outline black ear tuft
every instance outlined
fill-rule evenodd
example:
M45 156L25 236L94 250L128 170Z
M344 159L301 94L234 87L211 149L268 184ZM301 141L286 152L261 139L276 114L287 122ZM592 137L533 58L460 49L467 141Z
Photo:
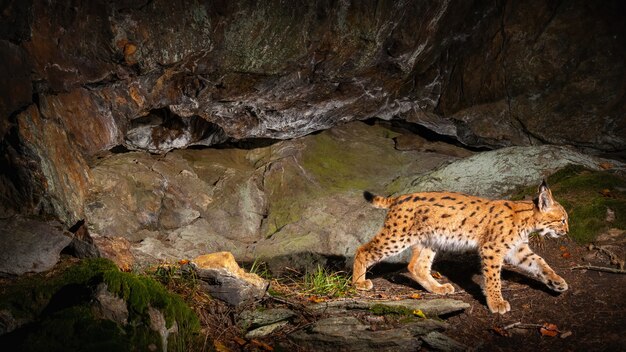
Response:
M371 193L367 191L364 191L363 195L366 201L372 203L375 196Z
M543 188L549 189L547 188L549 188L547 183L545 178L544 180L543 178L541 185L540 184L540 189Z

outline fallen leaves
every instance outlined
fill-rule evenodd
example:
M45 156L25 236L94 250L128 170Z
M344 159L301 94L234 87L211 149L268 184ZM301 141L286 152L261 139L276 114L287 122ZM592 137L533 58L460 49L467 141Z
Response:
M564 259L568 259L571 258L571 254L572 253L568 252L567 247L563 246L560 246L559 249L562 253L561 255Z
M497 334L504 337L510 337L511 335L506 329L501 327L495 326L493 328L492 326L492 331L493 331Z
M492 327L492 331L501 336L506 337L510 337L511 335L510 329L537 329L542 336L555 337L561 334L561 338L566 338L572 335L572 332L570 331L561 332L558 328L556 324L546 322L542 324L526 324L519 322L517 322L503 327L497 326Z
M442 279L442 275L439 272L435 271L431 273L431 276L436 279Z
M420 299L423 297L418 293L414 293L410 295L409 298L412 299Z
M412 312L414 315L424 319L427 319L426 315L425 315L421 309L416 309L418 310L413 310L413 312Z
M560 331L559 331L557 326L555 324L547 323L547 322L543 324L539 330L540 334L544 336L554 337L558 335Z
M607 161L599 164L600 165L598 166L604 170L608 170L613 168L614 166L615 165Z
M316 303L321 303L326 301L326 299L322 297L314 296L310 296L308 299L309 302Z

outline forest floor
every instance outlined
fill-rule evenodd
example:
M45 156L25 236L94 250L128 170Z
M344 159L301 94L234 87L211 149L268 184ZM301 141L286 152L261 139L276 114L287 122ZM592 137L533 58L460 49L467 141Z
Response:
M553 292L540 282L505 267L502 275L503 297L511 303L511 311L503 315L493 314L488 310L482 289L482 280L478 256L464 255L462 259L443 260L435 263L434 267L443 277L439 281L452 283L457 291L449 297L461 300L472 306L463 313L446 319L450 325L445 334L468 346L471 350L486 351L626 351L626 275L622 274L583 269L571 269L577 266L591 265L615 268L610 262L609 254L595 247L582 246L570 241L546 240L541 248L535 248L535 252L544 258L554 270L568 282L569 290L561 294ZM406 270L383 273L374 279L374 293L389 296L408 295L422 288L410 279ZM609 252L622 259L626 256L623 232L603 243L602 248L612 248ZM546 323L555 325L550 328L558 330L553 333L540 328ZM425 299L433 295L423 293Z

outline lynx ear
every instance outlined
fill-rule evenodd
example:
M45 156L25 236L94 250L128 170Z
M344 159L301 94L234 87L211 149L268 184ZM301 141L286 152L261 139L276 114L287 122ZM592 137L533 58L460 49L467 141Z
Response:
M552 194L544 178L538 190L538 195L536 203L538 208L541 212L544 212L551 208L554 202L553 199Z

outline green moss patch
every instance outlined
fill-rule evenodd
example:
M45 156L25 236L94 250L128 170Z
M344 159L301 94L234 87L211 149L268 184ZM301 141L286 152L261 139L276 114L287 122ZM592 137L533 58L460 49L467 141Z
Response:
M374 304L369 309L373 314L378 315L399 315L409 317L414 317L414 311L406 307L402 306L390 306L382 304Z
M160 348L161 342L160 336L149 328L148 306L158 309L164 314L168 328L176 321L180 332L170 336L170 349L182 349L190 344L194 334L198 332L200 327L197 317L179 296L168 292L160 283L149 277L119 271L115 264L107 259L87 259L55 273L41 274L23 278L3 289L0 295L0 309L8 310L18 320L27 320L32 322L0 338L0 343L15 346L20 350L35 351L82 351L145 350L150 343ZM128 324L122 326L112 321L96 318L91 307L92 294L100 283L106 283L109 291L127 302L128 315Z
M610 171L593 171L577 165L570 165L560 170L548 177L547 181L555 199L565 208L569 215L570 235L576 242L585 243L593 241L597 235L606 231L610 228L626 229L626 179ZM512 199L517 200L536 195L537 186L532 186L513 194ZM607 222L607 213L610 209L614 213L615 219Z

